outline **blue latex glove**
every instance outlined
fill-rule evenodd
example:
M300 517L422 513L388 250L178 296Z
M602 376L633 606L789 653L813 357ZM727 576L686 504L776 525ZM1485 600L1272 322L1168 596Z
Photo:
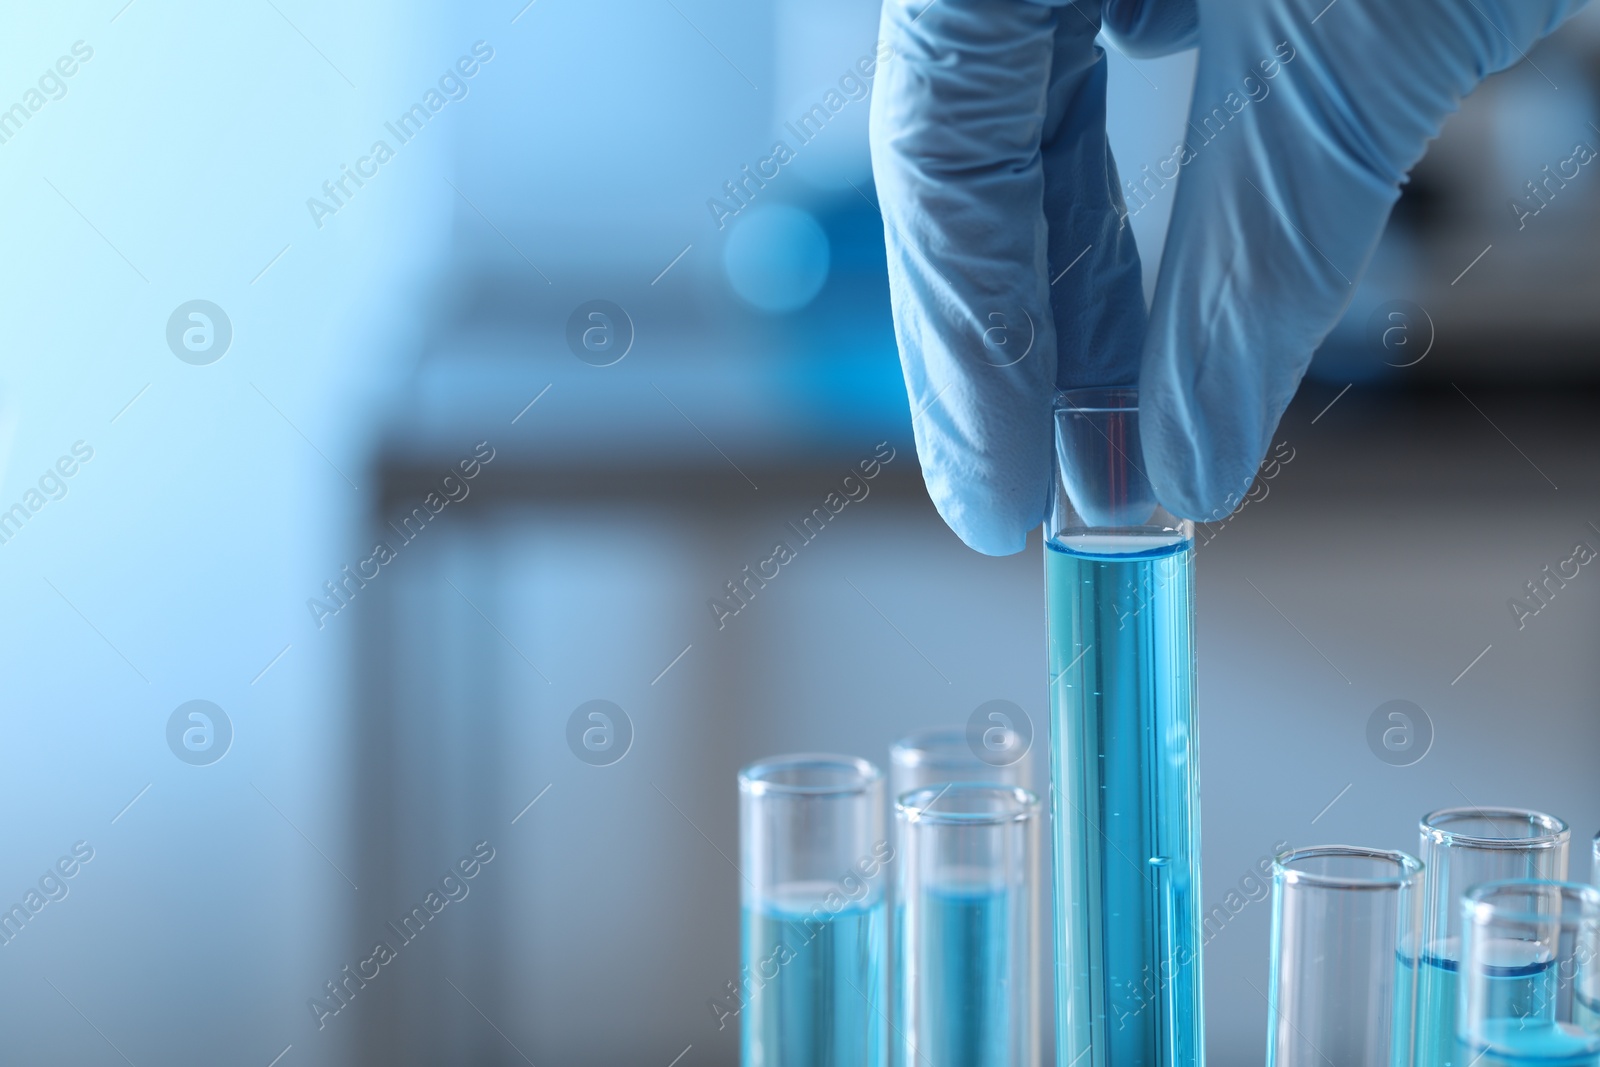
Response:
M948 523L970 546L993 555L1018 551L1044 516L1053 462L1051 407L1055 387L1134 383L1145 322L1140 266L1131 231L1119 225L1121 198L1105 135L1105 64L1094 39L1101 26L1098 6L1012 0L885 0L880 37L894 49L875 79L871 118L874 173L885 226L896 331L913 412L917 447L931 496Z
M941 515L970 546L993 555L1018 551L1046 513L1054 455L1050 408L1054 388L1140 383L1145 466L1164 505L1187 518L1218 518L1242 497L1314 351L1347 305L1407 174L1444 120L1485 75L1510 65L1581 4L1581 0L1246 0L1106 0L1107 29L1132 53L1155 53L1200 43L1187 152L1178 153L1179 188L1147 332L1132 234L1119 224L1123 204L1104 133L1104 57L1092 43L1101 15L1094 0L1058 5L1016 0L884 0L881 35L895 53L880 69L872 104L872 158L886 229L894 317L925 479Z

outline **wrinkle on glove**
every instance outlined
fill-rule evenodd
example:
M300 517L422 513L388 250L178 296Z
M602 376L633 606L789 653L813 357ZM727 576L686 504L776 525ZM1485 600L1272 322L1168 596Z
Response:
M1046 514L1053 474L1052 400L1057 387L1128 384L1136 380L1144 320L1138 256L1128 229L1104 128L1105 58L1095 43L1099 8L1015 0L885 0L880 33L893 52L880 68L872 101L871 139L874 174L884 220L894 321L925 481L940 515L969 546L994 556L1019 551Z

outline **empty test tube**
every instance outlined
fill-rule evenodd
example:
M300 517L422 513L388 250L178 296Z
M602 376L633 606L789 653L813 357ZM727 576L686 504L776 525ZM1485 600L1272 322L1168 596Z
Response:
M1461 902L1461 944L1458 1005L1458 1061L1481 1067L1598 1067L1600 1057L1600 890L1584 884L1529 880L1491 882L1472 889Z
M1406 853L1342 846L1326 846L1281 852L1274 861L1267 1067L1412 1067L1415 957L1422 899L1422 864Z
M885 1062L887 1026L885 888L895 851L886 838L882 773L870 762L846 756L793 754L750 764L740 772L740 867L743 875L741 956L742 960L741 1062L748 1067L816 1067L823 1064L881 1067Z
M898 880L904 926L899 946L902 1011L897 1023L898 1063L929 1067L1037 1067L1040 1058L1039 987L1035 953L1043 931L1037 930L1036 886L1038 799L1021 788L971 783L923 787L901 797L895 810L903 845Z
M1479 884L1508 879L1564 880L1567 875L1570 832L1566 823L1557 817L1525 809L1456 807L1438 810L1423 817L1420 826L1421 854L1426 870L1426 887L1417 974L1417 1067L1470 1067L1457 1058L1456 1025L1461 928L1461 897Z

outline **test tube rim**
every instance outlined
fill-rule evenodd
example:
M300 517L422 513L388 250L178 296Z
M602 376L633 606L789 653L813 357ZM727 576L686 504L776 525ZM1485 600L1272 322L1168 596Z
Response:
M1461 896L1462 917L1465 922L1477 922L1492 918L1501 922L1535 925L1548 924L1566 925L1586 920L1591 921L1600 916L1600 888L1580 882L1539 879L1501 879L1473 886ZM1568 917L1564 911L1559 917L1537 912L1516 911L1483 898L1502 892L1532 888L1554 890L1560 893L1564 905L1571 899L1580 900L1590 914Z
M1041 809L1038 794L1021 787L982 782L962 782L925 786L908 791L896 799L896 816L910 823L958 826L996 826L1024 822L1037 818ZM949 794L970 794L979 792L1011 798L1017 806L1009 810L993 812L930 811L927 807L909 802L924 794L935 794L927 803L932 804Z
M952 747L965 746L967 728L959 725L948 724L923 728L908 734L891 744L890 755L892 764L909 768L921 768L931 766L968 766L972 757L970 747L966 747L968 758L963 760L960 756L947 757L930 751L932 746L927 743L928 739L937 737L941 741L952 741ZM902 753L912 758L901 759Z
M839 754L806 752L767 757L748 764L738 772L739 791L752 796L809 797L842 797L869 793L882 781L883 773L876 765L863 758ZM856 773L855 779L832 784L808 785L773 781L767 776L777 771L800 767L809 764L848 768Z
M1402 851L1350 845L1323 845L1289 849L1275 854L1273 862L1274 877L1286 884L1315 888L1360 891L1391 891L1405 888L1419 883L1424 867L1423 863L1415 857ZM1287 865L1291 862L1327 856L1341 856L1386 861L1394 865L1398 872L1390 878L1360 878L1327 875L1296 869Z
M1558 816L1525 808L1505 807L1454 806L1435 810L1423 816L1419 823L1420 832L1431 844L1495 850L1534 851L1558 847L1570 841L1570 825ZM1542 827L1545 832L1524 837L1496 838L1473 835L1447 829L1437 824L1456 818L1526 820L1529 825Z
M1115 411L1126 411L1137 412L1139 408L1139 388L1134 385L1106 386L1084 387L1058 391L1055 398L1054 407L1056 412L1100 413ZM1103 397L1103 403L1077 403L1077 398ZM1111 403L1112 399L1132 401L1127 403Z

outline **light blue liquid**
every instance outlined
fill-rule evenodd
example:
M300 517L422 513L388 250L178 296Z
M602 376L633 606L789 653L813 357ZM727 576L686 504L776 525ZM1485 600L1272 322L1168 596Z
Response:
M1051 686L1051 754L1056 875L1054 880L1057 947L1058 1063L1065 1067L1195 1067L1204 1061L1201 1006L1198 783L1194 733L1192 625L1192 542L1132 538L1048 543L1046 564Z
M1491 943L1485 950L1487 958L1499 958L1503 965L1487 969L1485 1000L1471 1038L1457 1037L1458 964L1454 959L1430 952L1420 961L1420 987L1429 990L1427 1004L1419 1001L1417 1027L1417 1067L1600 1067L1600 1034L1582 1031L1584 1005L1574 1005L1577 1026L1556 1020L1557 970L1548 960L1530 959L1526 942Z
M1407 953L1415 948L1408 944L1396 955L1396 982L1394 994L1394 1012L1391 1037L1391 1064L1400 1067L1414 1067L1422 1062L1415 1058L1418 1038L1419 1010L1416 999L1417 964ZM1278 990L1273 989L1269 1003L1269 1019L1280 1019L1276 1002ZM1274 944L1273 953L1279 951Z
M1520 1027L1513 1023L1503 1027L1490 1028L1484 1034L1492 1043L1492 1047L1462 1050L1463 1062L1479 1067L1597 1067L1600 1063L1600 1035L1578 1031L1568 1025L1553 1023Z
M744 1067L883 1067L885 1060L885 905L881 899L866 905L849 904L837 913L772 903L743 910L742 959L750 987L741 1017L741 1061Z
M961 1067L1014 1067L1024 1035L1020 1028L1032 1022L1015 1014L1026 1001L1026 992L1014 983L1027 980L1014 961L1015 924L1023 919L1026 905L1019 891L1002 887L937 887L922 892L916 910L918 984L909 994L917 999L913 1011L915 1045L903 1058L904 1064Z
M894 965L890 975L891 993L895 1009L892 1018L889 1058L889 1067L905 1067L907 1038L904 1031L908 1027L910 986L904 972L906 955L905 924L905 903L897 897L892 906L892 932L890 950Z
M1457 1052L1456 1033L1457 962L1453 957L1456 951L1452 945L1444 948L1436 947L1423 955L1417 966L1418 994L1416 1013L1416 1067L1453 1067Z

